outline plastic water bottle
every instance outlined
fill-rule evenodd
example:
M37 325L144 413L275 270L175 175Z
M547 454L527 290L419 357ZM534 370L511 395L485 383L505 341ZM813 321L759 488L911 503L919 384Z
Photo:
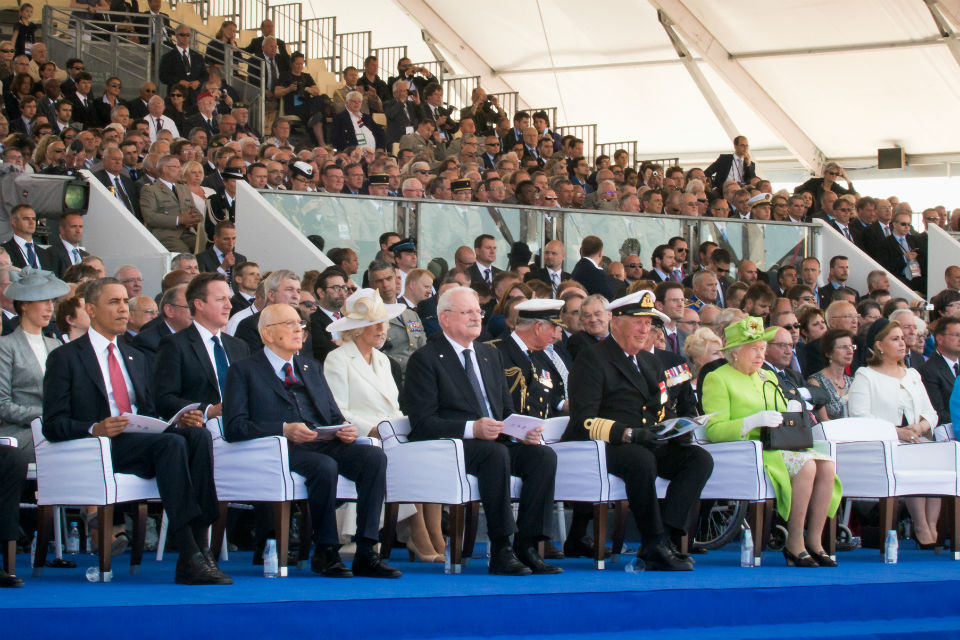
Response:
M452 570L451 557L450 548L451 544L445 545L444 558L444 574L451 574Z
M98 566L94 565L87 568L85 573L86 581L95 583L100 581L100 572Z
M637 574L645 572L645 565L643 560L639 557L635 557L626 564L624 569L626 573L631 574Z
M743 529L740 548L740 556L741 567L754 567L755 565L754 546L752 532L750 528L745 526Z
M884 562L887 564L896 564L898 561L898 538L895 530L890 530L886 536L884 548Z
M34 568L34 563L35 559L37 546L38 542L38 533L36 530L31 544L30 557L30 566Z
M279 576L279 570L278 559L275 539L267 539L265 549L263 555L264 562L263 566L264 576L268 578L274 578Z
M66 541L66 553L72 556L75 561L79 552L79 532L77 522L71 522Z

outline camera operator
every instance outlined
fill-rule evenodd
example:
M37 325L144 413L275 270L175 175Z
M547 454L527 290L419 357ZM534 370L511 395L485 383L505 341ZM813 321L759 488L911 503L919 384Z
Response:
M497 96L489 96L483 88L476 86L471 95L471 106L461 109L461 120L468 117L472 117L476 126L476 130L479 134L484 135L491 131L495 125L505 113L500 107Z

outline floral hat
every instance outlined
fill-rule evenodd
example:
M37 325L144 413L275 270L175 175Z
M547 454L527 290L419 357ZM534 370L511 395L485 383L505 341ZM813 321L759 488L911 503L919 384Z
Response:
M725 328L725 344L721 350L727 350L760 340L767 342L773 339L777 331L778 327L774 327L765 330L762 318L753 316L749 316Z

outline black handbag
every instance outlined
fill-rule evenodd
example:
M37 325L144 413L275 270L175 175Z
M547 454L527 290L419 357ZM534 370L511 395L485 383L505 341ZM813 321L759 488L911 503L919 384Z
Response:
M805 411L794 412L782 411L783 421L779 427L765 427L761 429L761 442L764 449L798 451L813 448L813 441L812 426ZM765 409L768 409L765 391L768 384L774 387L774 405L773 410L777 411L777 396L783 399L786 409L787 401L780 386L775 383L764 378L763 388Z

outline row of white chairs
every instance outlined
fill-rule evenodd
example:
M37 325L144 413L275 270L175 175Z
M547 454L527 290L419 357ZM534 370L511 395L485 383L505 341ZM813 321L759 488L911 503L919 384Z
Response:
M949 509L952 558L959 559L957 540L960 493L960 445L955 441L909 444L899 443L893 424L866 418L849 418L823 423L816 432L819 447L835 455L845 497L879 499L883 526L891 528L896 498L915 495L943 496ZM386 500L387 507L385 552L389 551L399 503L437 503L451 507L451 570L459 574L464 563L464 548L471 549L480 499L476 477L466 473L462 441L455 439L409 442L410 424L407 418L399 417L382 422L378 428L388 460ZM111 522L114 504L137 502L130 572L135 573L140 565L147 501L160 499L155 480L113 472L108 438L88 438L53 444L44 439L39 418L33 422L41 529L40 543L49 538L50 511L54 506L97 505L101 522ZM224 440L220 418L206 423L213 437L215 482L222 512L213 533L214 553L220 552L227 503L265 502L274 504L279 558L287 557L290 504L307 498L304 478L288 469L288 440L278 435L231 444ZM755 563L762 559L764 524L773 509L774 491L762 465L762 446L756 441L706 443L699 432L700 444L714 456L714 470L700 498L704 500L736 500L750 503L749 524L754 536ZM606 541L607 507L627 501L623 480L607 472L604 441L558 442L564 428L560 426L543 437L559 456L554 500L595 504L594 540ZM100 526L100 579L111 580L110 544ZM338 485L338 500L356 500L354 483L341 476ZM605 544L596 544L596 568L604 569ZM47 544L38 544L35 567L42 568ZM522 481L514 476L511 486L512 497L518 500ZM664 496L668 482L658 478L658 494ZM301 544L301 560L306 560L309 544ZM360 444L379 446L379 440L365 439ZM301 530L308 536L310 528L306 522Z

